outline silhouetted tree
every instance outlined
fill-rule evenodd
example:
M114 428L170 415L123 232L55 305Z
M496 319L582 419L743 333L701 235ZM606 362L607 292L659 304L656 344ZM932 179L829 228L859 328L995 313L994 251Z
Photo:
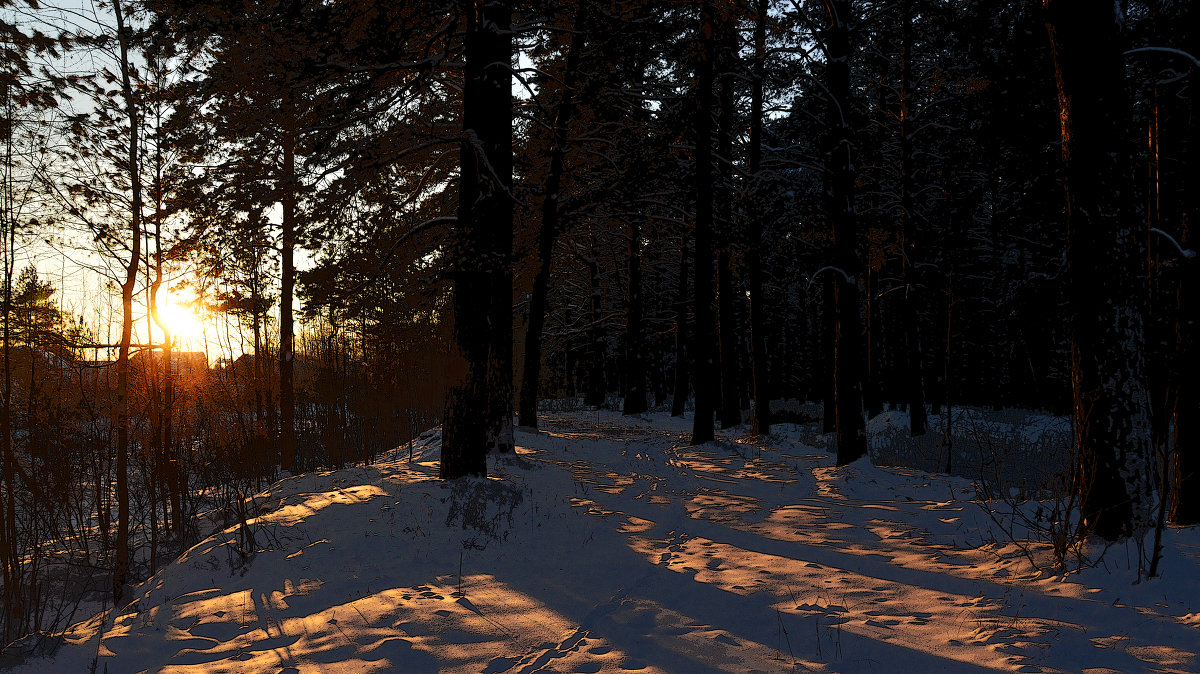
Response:
M1131 148L1126 139L1129 109L1115 5L1075 0L1045 0L1048 30L1055 57L1068 214L1068 283L1075 432L1079 455L1075 486L1087 528L1110 541L1130 535L1148 525L1151 494L1148 460L1151 455L1148 400L1145 388L1142 303L1145 298L1145 242L1136 235L1133 209Z

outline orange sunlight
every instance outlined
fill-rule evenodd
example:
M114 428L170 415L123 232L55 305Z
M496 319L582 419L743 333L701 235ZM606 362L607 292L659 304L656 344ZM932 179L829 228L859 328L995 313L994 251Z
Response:
M203 340L205 324L201 314L202 310L197 308L194 299L187 299L175 293L170 293L167 300L160 309L161 317L177 344L197 343Z

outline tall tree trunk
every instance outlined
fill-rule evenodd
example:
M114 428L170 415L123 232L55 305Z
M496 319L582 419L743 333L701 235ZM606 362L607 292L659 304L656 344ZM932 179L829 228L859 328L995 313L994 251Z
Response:
M1200 523L1200 417L1200 342L1200 260L1195 255L1200 246L1200 197L1195 186L1200 184L1200 68L1193 66L1190 73L1187 139L1182 184L1190 186L1183 197L1181 245L1193 255L1181 261L1181 275L1177 291L1176 356L1176 387L1174 411L1174 443L1171 521L1179 525L1188 526ZM1200 6L1193 2L1184 7L1188 41L1185 46L1192 55L1200 55Z
M0 521L0 580L3 584L3 609L1 638L5 644L22 632L18 628L23 619L24 611L21 590L24 585L22 575L22 557L19 553L16 520L15 456L13 444L12 412L13 406L12 329L13 276L15 263L15 231L17 226L12 195L13 152L12 123L5 125L5 157L3 195L3 228L0 243L3 247L3 271L4 279L2 315L3 323L3 407L0 411L0 440L2 444L3 479L4 489L0 506L3 517ZM11 93L8 85L1 85L3 89L6 117L13 119Z
M684 416L689 390L688 378L689 366L686 346L688 339L688 322L687 289L689 272L688 267L688 245L686 232L680 236L680 260L678 280L675 301L676 316L675 337L675 363L671 414L675 417Z
M852 0L828 0L828 24L826 34L826 88L830 98L827 119L829 136L826 160L829 175L828 214L832 223L834 275L835 346L833 358L837 444L837 464L843 465L866 455L866 443L862 388L864 354L862 344L859 298L859 277L861 266L857 245L857 216L854 204L855 169L849 115L851 108L850 77L850 22L853 18Z
M1071 361L1076 437L1080 458L1075 482L1087 528L1110 541L1127 536L1151 523L1150 446L1149 410L1145 383L1142 304L1146 295L1145 244L1135 233L1133 202L1128 190L1134 183L1131 147L1123 140L1130 112L1123 83L1124 73L1115 5L1085 0L1044 0L1057 80L1068 217L1068 295L1071 335Z
M170 350L168 347L168 362L163 374L163 407L162 440L167 462L167 478L169 482L170 515L171 529L178 536L184 531L182 510L183 492L186 482L183 472L184 464L174 442L173 416L175 399L175 376L170 361Z
M451 255L453 283L450 382L444 409L440 476L445 479L485 474L487 448L512 449L511 387L512 383L512 280L510 267L513 213L512 186L511 0L465 0L461 6L465 22L465 54L458 220L452 231Z
M719 54L715 60L720 72L718 92L719 121L717 131L717 172L722 224L717 262L718 290L718 338L720 362L720 416L721 426L724 430L741 424L739 355L736 298L732 250L734 237L733 192L731 178L735 108L734 103L734 75L736 43L735 20L728 8L722 7L718 21L716 41Z
M821 352L824 357L820 359L822 364L822 375L821 388L823 409L822 422L822 432L826 434L835 433L837 428L835 367L833 355L837 347L836 337L837 333L836 293L835 286L837 282L831 274L825 274L821 282L821 307L821 337L822 347Z
M115 562L112 579L112 593L114 606L121 600L128 577L130 548L129 533L130 522L128 481L129 423L129 395L130 355L133 321L133 299L141 257L142 224L141 220L142 190L140 171L139 140L140 121L137 101L132 86L129 50L130 38L126 28L122 0L113 0L119 50L122 91L126 106L125 112L129 123L129 140L127 148L127 167L132 195L130 219L130 238L131 252L122 286L122 333L116 366L117 370L116 414L117 446L116 463L117 531L115 543Z
M718 338L720 362L720 425L725 430L741 424L740 385L741 381L738 352L739 339L738 334L735 301L737 295L733 273L732 253L730 244L724 243L717 254L717 280Z
M696 200L695 243L695 272L693 350L693 380L695 384L695 412L691 444L700 444L714 439L714 391L712 385L712 373L714 369L712 304L713 296L713 265L712 134L714 35L717 17L712 0L701 0L698 31L700 47L697 62L697 71L695 133L695 196Z
M766 57L766 26L768 18L768 0L754 0L754 57L751 76L751 99L748 168L751 185L747 207L749 228L745 255L750 309L749 314L752 376L753 382L753 410L751 420L751 433L757 435L768 435L771 427L770 394L766 332L766 319L763 294L763 274L760 252L763 246L762 236L763 222L756 196L756 189L762 167L762 136L764 97L764 76Z
M281 288L280 297L280 344L279 351L280 447L282 468L291 471L297 470L297 456L294 415L295 411L293 381L294 369L294 331L292 303L294 294L295 269L294 264L295 228L297 188L295 170L295 156L294 113L286 119L290 127L282 136L283 162L281 174L282 210Z
M148 453L143 459L141 474L147 498L150 519L148 529L150 574L156 573L157 566L159 526L158 515L159 496L163 491L165 463L161 441L161 428L162 390L160 386L160 373L163 368L160 358L153 348L154 341L153 334L155 325L159 315L157 291L154 287L155 281L152 271L161 249L152 255L151 233L146 230L144 248L145 252L147 285L146 292L146 329L147 343L152 346L146 353L143 373L147 397L145 412L150 424L150 435L144 440ZM156 197L158 182L153 181L149 187L152 199ZM169 519L163 523L169 528Z
M1171 195L1164 192L1163 157L1165 135L1174 129L1170 103L1163 100L1159 87L1155 86L1149 97L1150 117L1147 133L1147 218L1147 291L1145 319L1146 353L1146 383L1150 398L1151 445L1156 448L1165 448L1169 440L1172 403L1172 346L1170 342L1174 332L1169 315L1173 311L1168 298L1163 275L1163 250L1151 232L1162 229L1165 223L1176 215L1170 207ZM1176 251L1170 250L1166 255L1173 256ZM1157 15L1153 5L1150 13Z
M646 372L643 358L642 313L641 234L640 224L635 215L629 222L628 267L629 285L627 299L627 314L625 344L625 372L626 388L623 409L623 414L641 414L647 411Z
M904 293L901 304L901 313L904 329L904 361L906 368L904 387L909 410L911 436L923 436L928 428L922 363L923 359L917 298L916 257L919 249L915 244L915 208L914 199L915 185L913 161L914 149L913 141L914 127L913 123L912 12L912 0L902 0L902 28L900 106L900 175L901 259Z
M251 364L254 391L255 417L256 421L254 431L259 454L257 458L261 466L267 470L272 470L275 463L274 457L270 452L271 443L267 439L274 437L273 416L269 410L274 408L270 401L270 386L268 382L267 354L263 341L263 315L260 309L262 302L262 295L260 275L261 259L256 249L250 284L253 340L253 360Z
M163 318L160 308L160 293L163 289L164 279L163 264L164 256L162 236L164 189L164 161L162 153L162 116L159 110L155 120L155 137L154 174L151 190L154 205L153 224L153 237L154 245L153 268L154 274L150 284L150 313L153 321L163 334L162 343L162 358L156 362L152 357L151 362L158 366L156 373L162 377L155 385L152 438L159 482L163 488L164 510L174 514L174 518L166 517L164 523L169 532L172 528L172 521L177 528L181 523L178 513L178 481L175 475L178 465L171 455L173 403L172 353L174 342L170 327Z
M550 163L542 206L542 220L538 238L537 255L538 264L531 293L529 316L524 349L524 364L520 390L518 418L522 427L537 428L537 405L540 384L542 344L553 249L560 227L559 203L562 179L565 169L565 158L568 130L575 109L575 89L577 85L580 55L585 41L584 33L586 2L579 2L577 8L570 45L567 52L561 97L555 113L550 150Z

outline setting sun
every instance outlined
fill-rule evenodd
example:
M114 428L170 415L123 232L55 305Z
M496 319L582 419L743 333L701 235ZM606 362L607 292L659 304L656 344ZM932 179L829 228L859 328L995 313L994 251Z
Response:
M162 320L170 331L177 342L184 342L203 338L205 326L193 303L185 300L175 295L171 295L161 309Z

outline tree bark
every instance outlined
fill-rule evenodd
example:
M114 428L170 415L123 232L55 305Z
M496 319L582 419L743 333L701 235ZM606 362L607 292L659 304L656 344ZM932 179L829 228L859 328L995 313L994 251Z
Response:
M735 119L734 92L734 73L736 44L735 21L728 8L723 7L718 18L717 46L720 52L715 61L720 71L718 90L719 121L717 131L717 170L721 212L721 239L717 259L718 303L718 338L720 362L720 420L722 429L733 428L741 423L739 349L734 272L733 265L733 247L735 223L733 213L732 165L733 159L733 131Z
M826 88L830 99L827 113L828 129L826 164L829 175L828 212L832 226L834 274L834 310L835 314L833 368L837 442L837 464L843 465L866 455L866 444L862 386L864 357L862 343L859 301L859 277L861 266L857 245L857 217L854 204L855 168L849 116L851 104L849 60L851 56L850 27L853 3L849 0L830 0L826 3L828 23L826 34Z
M3 469L1 473L5 487L0 507L0 580L3 584L3 630L0 634L6 644L23 631L19 628L24 616L22 560L18 545L19 534L16 523L16 459L13 444L12 412L13 404L12 324L13 292L13 278L16 251L15 236L17 224L8 181L11 180L13 152L12 123L5 130L5 161L4 184L0 196L3 200L3 228L2 235L4 280L2 313L3 327L3 407L0 411L0 429ZM11 92L7 86L3 88L7 118L12 119Z
M263 303L260 270L260 252L256 249L251 275L250 298L252 315L253 349L252 374L256 413L254 430L258 453L257 459L264 470L272 470L276 462L268 438L275 438L274 408L268 374L268 353L263 341L263 328L264 314L261 309Z
M1118 540L1151 524L1150 445L1149 407L1145 382L1142 303L1146 295L1145 242L1135 234L1133 196L1127 192L1135 182L1130 144L1123 139L1131 111L1123 83L1124 73L1115 5L1084 0L1044 0L1057 83L1068 217L1068 294L1074 411L1079 460L1075 482L1086 527L1107 540Z
M1200 68L1193 66L1190 73L1188 122L1183 184L1190 186L1183 197L1181 246L1193 253L1192 257L1181 260L1181 274L1177 290L1176 357L1176 386L1174 411L1174 441L1171 521L1177 525L1188 526L1200 523L1200 417L1200 342L1200 258L1194 257L1200 246L1200 198L1195 187L1200 184ZM1200 7L1194 2L1185 6L1187 33L1191 37L1186 46L1192 55L1200 55Z
M749 314L752 376L753 382L753 409L751 419L751 433L757 435L769 435L771 425L770 394L766 332L766 319L763 294L763 274L760 252L762 245L762 215L757 203L755 186L762 169L762 133L764 98L764 76L766 56L766 30L768 6L767 0L754 0L754 57L751 76L751 100L748 160L748 172L752 183L749 202L747 206L749 230L745 254L750 309Z
M697 71L695 133L695 196L696 200L695 243L695 272L693 350L693 380L695 384L695 411L691 443L700 444L714 439L714 393L712 383L712 373L714 368L712 303L713 297L713 247L712 152L711 147L712 135L714 32L716 21L716 11L711 0L701 0L699 27L699 52L697 60Z
M902 0L902 27L900 102L900 175L901 259L904 294L900 305L904 329L905 391L909 410L911 436L923 436L927 430L927 418L923 369L923 355L920 337L920 324L917 299L916 258L919 250L915 243L915 206L913 196L915 192L912 97L913 72L912 63L912 0Z
M718 339L720 362L720 422L722 430L738 426L741 422L741 410L739 389L741 383L738 353L738 334L735 301L737 294L734 281L731 245L726 242L721 247L717 255L718 317Z
M826 434L835 433L837 428L835 370L833 365L835 352L837 347L836 337L837 333L836 296L835 287L836 281L831 274L826 273L821 281L821 305L823 309L821 313L821 328L822 354L826 355L822 360L822 375L821 388L823 409L822 422L822 432Z
M129 519L128 460L130 424L129 417L129 395L130 355L133 321L133 299L141 256L142 225L141 221L142 189L140 173L139 138L140 121L137 102L131 82L129 49L130 37L125 26L122 0L113 0L118 40L122 91L126 106L125 112L129 122L129 141L127 151L128 171L132 195L130 219L130 239L131 251L122 287L122 330L117 362L116 423L117 436L116 473L116 493L118 509L114 567L112 579L112 594L114 605L120 603L129 574Z
M164 192L164 160L162 152L162 137L155 137L154 176L151 195L154 203L153 234L155 248L154 259L154 277L150 284L150 309L153 320L163 334L161 369L161 388L157 388L154 400L154 426L152 437L155 447L155 457L163 490L164 522L168 531L182 531L180 481L177 475L179 464L172 453L173 427L174 379L171 358L174 342L170 327L164 320L160 312L159 293L163 290L164 278L163 265L164 255L162 235ZM155 118L156 136L161 136L162 130L161 108Z
M465 54L458 218L451 235L452 319L449 378L451 382L444 407L440 476L444 479L486 474L486 455L489 447L512 449L511 408L512 291L510 266L513 216L512 186L511 0L466 0L462 6L465 22Z
M294 115L289 115L286 121L289 127L283 134L281 141L283 153L280 181L282 209L280 319L279 375L280 397L280 450L282 467L286 470L293 471L297 469L297 457L294 416L295 412L293 383L294 369L294 331L292 302L294 294L295 267L294 262L296 203L295 149Z

